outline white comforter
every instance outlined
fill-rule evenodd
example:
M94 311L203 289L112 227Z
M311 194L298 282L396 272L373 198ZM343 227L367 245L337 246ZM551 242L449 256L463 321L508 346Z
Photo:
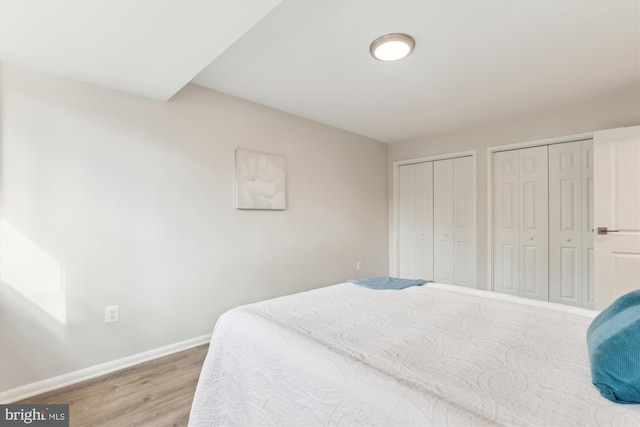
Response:
M528 302L489 292L465 290L452 286L433 284L396 291L376 291L346 283L236 308L226 313L217 322L195 395L189 422L191 427L222 425L252 426L265 425L292 426L296 425L471 426L497 425L548 426L640 426L640 405L618 405L603 399L591 384L585 334L594 312L546 303Z

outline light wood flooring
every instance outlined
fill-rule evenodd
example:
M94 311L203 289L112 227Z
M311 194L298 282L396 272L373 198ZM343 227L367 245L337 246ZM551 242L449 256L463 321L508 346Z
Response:
M100 377L89 380L14 403L19 404L70 404L70 427L104 426L151 426L155 427L186 426L192 401L200 371L209 345L203 345Z

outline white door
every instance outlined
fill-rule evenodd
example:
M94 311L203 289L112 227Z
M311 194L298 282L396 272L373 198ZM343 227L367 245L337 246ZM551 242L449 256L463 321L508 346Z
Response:
M582 230L583 183L582 176L582 141L558 144L549 146L549 301L578 306L582 306Z
M596 228L594 244L595 309L600 310L605 308L619 296L635 289L640 289L640 126L629 128L623 128L604 131L594 133L594 221Z
M548 301L548 153L548 149L545 145L520 150L520 209L520 296Z
M475 183L473 157L462 157L453 160L454 193L453 214L454 258L453 284L476 288L476 218L474 206Z
M398 168L398 236L397 273L399 277L412 278L433 279L433 166L431 161L422 163L403 165Z
M493 249L494 267L494 290L501 292L542 300L548 300L548 159L546 146L494 153L494 169L493 174L494 204L493 209L494 225L494 245Z
M582 249L581 253L582 257L582 307L594 309L594 204L593 199L594 191L593 168L594 159L593 140L582 141Z
M434 281L441 283L453 283L454 259L454 230L453 226L454 214L454 163L453 159L435 161L433 166L434 180Z
M517 150L494 153L493 164L493 228L494 232L493 253L493 290L514 295L519 295L519 246L520 242L519 189L519 155Z

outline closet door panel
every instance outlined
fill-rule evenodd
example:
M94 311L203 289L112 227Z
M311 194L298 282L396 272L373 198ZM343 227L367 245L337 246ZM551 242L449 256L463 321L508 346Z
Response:
M411 164L399 167L398 174L398 178L399 182L398 187L398 267L399 275L403 277L408 277L413 274L413 262L412 258L414 251L414 239L413 208L413 202L412 195L415 184L415 171Z
M453 160L454 191L453 218L454 256L453 284L476 288L476 242L475 238L476 232L476 219L474 207L474 189L475 185L473 157L461 157Z
M453 283L454 257L454 230L453 226L454 216L454 162L451 158L447 160L441 160L433 162L434 202L434 281L442 283Z
M549 147L549 301L578 306L582 306L582 222L583 218L582 211L582 142L556 144Z
M399 181L398 190L398 271L400 277L432 279L433 273L433 175L431 162L399 166L398 177Z
M519 295L520 269L520 248L519 159L519 155L517 151L494 152L493 173L493 227L494 233L493 256L493 282L495 291L516 295Z
M581 230L582 242L581 254L582 264L582 307L587 308L594 309L594 266L593 261L594 257L594 227L593 214L594 210L593 197L593 165L594 161L593 152L593 140L581 141L582 169L582 225Z
M522 284L520 296L543 300L548 300L548 165L547 146L519 150L519 164L520 174L519 178L520 198L520 281Z

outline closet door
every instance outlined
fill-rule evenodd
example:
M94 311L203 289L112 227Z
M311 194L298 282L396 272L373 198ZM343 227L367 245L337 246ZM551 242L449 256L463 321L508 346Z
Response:
M583 279L582 239L583 231L582 198L583 194L582 165L582 142L578 142L557 144L549 146L549 301L559 303L578 306L582 306Z
M543 300L548 300L548 181L547 146L538 147L494 153L493 189L494 193L493 219L494 235L493 257L494 261L494 290L505 293Z
M452 159L434 161L434 176L434 281L442 283L453 283L454 279L454 160Z
M553 145L549 147L549 277L549 301L589 308L594 307L593 254L593 140Z
M399 181L398 190L398 265L397 269L399 277L433 279L433 162L424 162L415 164L403 165L399 167L398 176Z
M493 256L493 285L495 291L516 295L519 295L520 274L519 270L520 262L519 250L520 242L520 233L519 154L517 150L494 153L493 170L493 227L494 233Z
M541 146L519 150L520 184L520 296L548 301L548 155L546 146Z
M593 169L594 159L593 140L581 141L582 149L582 237L582 307L594 309L594 206L593 198L594 192Z
M453 159L453 173L454 179L453 228L454 244L453 261L454 259L453 284L476 288L476 219L474 205L475 184L473 158L469 156Z
M475 216L473 208L474 180L473 157L461 157L456 159L439 160L434 162L434 280L443 283L447 283L476 288L475 242Z

